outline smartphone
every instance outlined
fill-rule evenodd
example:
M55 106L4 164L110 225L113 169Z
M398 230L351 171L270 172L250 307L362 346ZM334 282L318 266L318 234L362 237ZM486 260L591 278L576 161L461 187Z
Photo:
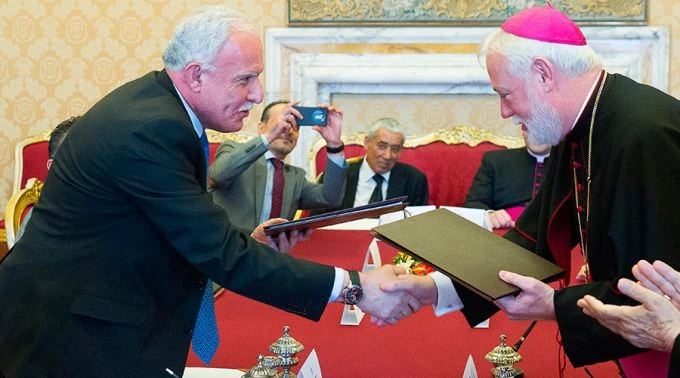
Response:
M297 119L298 126L327 126L327 120L328 112L327 108L318 107L314 107L292 106L302 114L303 119Z

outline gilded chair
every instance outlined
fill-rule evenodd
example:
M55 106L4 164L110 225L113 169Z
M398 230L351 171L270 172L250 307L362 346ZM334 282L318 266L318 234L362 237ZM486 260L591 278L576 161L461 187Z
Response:
M28 179L33 178L44 181L47 174L46 162L48 158L48 143L51 130L47 130L39 134L34 135L18 142L15 148L15 162L14 177L12 189L12 196L25 187ZM10 223L9 218L0 219L0 242L8 241L6 228L9 227L6 223Z
M442 129L422 135L407 136L404 146L404 150L399 161L417 167L427 176L429 189L429 203L438 206L462 206L475 174L480 165L483 154L488 151L506 148L516 148L524 145L523 140L519 137L496 135L487 130L466 126L458 126L447 129ZM325 169L326 160L325 141L319 140L312 148L309 153L309 170L314 178ZM347 134L342 136L345 146L345 155L348 159L366 154L363 147L365 132Z
M47 168L46 163L49 157L48 147L50 134L52 130L51 129L18 142L15 148L15 171L13 185L13 194L15 194L20 190L26 186L28 179L35 178L43 182L47 174Z
M21 222L28 211L38 200L43 186L43 182L34 178L33 179L29 179L25 188L20 190L11 197L8 203L5 211L6 229L7 243L9 249L16 243L16 236Z

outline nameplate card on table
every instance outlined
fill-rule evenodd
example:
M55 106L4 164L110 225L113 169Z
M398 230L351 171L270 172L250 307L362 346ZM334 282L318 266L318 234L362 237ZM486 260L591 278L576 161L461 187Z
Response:
M265 227L264 231L266 235L277 235L283 232L287 232L295 230L300 230L313 229L343 223L365 218L378 217L383 214L402 210L407 207L406 196L390 199L362 206L355 207L312 216L305 218L277 224Z
M483 209L467 208L463 207L445 206L440 207L451 211L484 228L492 232L492 225L489 219L488 212Z
M536 278L547 283L562 276L564 272L560 267L474 223L446 209L439 209L373 228L374 236L386 243L425 262L489 301L520 292L518 288L503 281L498 276L499 271L505 270Z
M426 205L424 206L408 206L402 211L395 212L384 214L380 216L378 225L382 225L396 221L401 220L407 217L421 214L430 211L436 210L436 205Z

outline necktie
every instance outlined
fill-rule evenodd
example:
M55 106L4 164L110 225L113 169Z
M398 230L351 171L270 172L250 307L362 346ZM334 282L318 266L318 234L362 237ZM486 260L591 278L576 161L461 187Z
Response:
M204 129L204 131L200 138L204 155L205 159L205 164L206 170L207 172L209 161L209 155L210 151L209 148L209 143L207 138L207 134Z
M382 188L382 184L384 180L384 176L377 174L373 175L373 179L376 183L376 185L373 191L369 200L369 204L381 201L383 201Z
M208 366L216 351L219 344L219 338L214 308L213 286L212 281L208 279L206 284L192 338L192 346L197 356ZM209 145L205 130L201 137L201 142L205 158L206 172L208 167L209 155Z
M273 181L272 196L270 218L277 218L281 216L282 201L283 197L283 193L285 182L283 171L283 167L284 163L280 160L275 158L270 159L274 167L274 174Z

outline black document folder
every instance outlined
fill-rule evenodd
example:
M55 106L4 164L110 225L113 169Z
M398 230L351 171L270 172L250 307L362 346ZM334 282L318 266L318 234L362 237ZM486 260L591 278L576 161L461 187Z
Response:
M503 281L498 277L499 271L506 270L548 282L560 277L565 273L560 267L517 245L481 227L446 209L439 209L373 228L374 236L392 246L421 260L488 300L492 301L507 295L519 293L518 288Z
M300 230L323 227L331 225L343 223L359 219L373 217L377 217L384 214L402 210L409 204L406 202L407 196L399 197L366 205L326 213L265 227L264 231L266 235L276 235L280 233L295 230Z

